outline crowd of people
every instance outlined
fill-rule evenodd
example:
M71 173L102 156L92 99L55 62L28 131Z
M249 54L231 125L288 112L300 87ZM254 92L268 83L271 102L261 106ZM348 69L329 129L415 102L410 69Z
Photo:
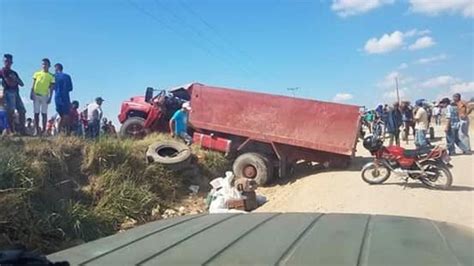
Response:
M402 138L408 145L408 138L410 134L410 128L412 130L416 147L422 148L431 146L430 140L434 135L433 124L439 126L444 126L447 147L450 155L454 155L456 146L460 149L463 154L471 154L471 150L469 136L469 115L471 111L462 99L460 93L453 94L452 100L448 98L444 98L440 101L431 103L423 99L417 100L413 106L408 102L396 102L391 107L387 105L379 105L373 110L365 111L362 117L363 124L370 133L385 136L389 139L389 145L395 145L400 146L400 134L402 134ZM444 117L446 123L441 123ZM428 139L427 135L432 137Z
M51 63L49 59L45 58L41 60L41 69L33 74L33 80L30 94L30 98L33 104L34 119L30 118L26 119L26 109L20 94L20 88L25 85L17 72L12 69L13 61L13 55L4 53L3 60L4 67L0 70L1 87L0 90L0 135L43 136L53 136L59 134L63 134L81 136L92 139L98 138L101 134L115 136L116 132L112 122L103 117L103 112L101 107L104 101L101 97L98 97L84 109L80 110L78 101L71 101L70 94L73 90L73 85L71 76L63 72L64 68L60 62L54 65L54 74L50 73ZM48 108L52 101L54 95L56 114L48 119Z

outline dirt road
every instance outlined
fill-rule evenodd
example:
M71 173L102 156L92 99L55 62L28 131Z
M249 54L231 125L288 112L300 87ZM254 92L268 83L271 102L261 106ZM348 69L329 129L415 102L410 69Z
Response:
M275 185L265 188L259 188L258 192L266 196L270 201L256 211L261 212L331 212L381 214L420 217L460 224L474 228L474 155L460 155L452 157L452 163L454 167L452 171L454 180L452 189L448 191L429 190L417 181L410 180L407 186L400 178L393 176L383 185L369 185L362 181L360 174L361 167L370 159L370 155L359 142L357 155L350 169L341 171L313 170L302 171L299 176L290 180L281 180ZM444 139L440 139L434 144L444 144ZM438 127L437 136L444 136ZM413 147L412 140L409 145L403 144L404 147ZM471 143L474 143L474 138L471 132Z

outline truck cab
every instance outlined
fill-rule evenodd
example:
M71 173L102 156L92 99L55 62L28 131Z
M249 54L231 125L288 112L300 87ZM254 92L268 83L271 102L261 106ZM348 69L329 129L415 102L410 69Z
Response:
M131 137L138 138L143 137L149 132L166 132L169 130L168 126L168 122L172 115L181 107L182 103L190 100L190 89L192 84L173 88L168 90L156 90L151 87L146 88L145 96L135 96L123 102L121 106L121 110L118 119L121 124L120 135L122 137ZM160 91L157 95L153 95L156 91Z

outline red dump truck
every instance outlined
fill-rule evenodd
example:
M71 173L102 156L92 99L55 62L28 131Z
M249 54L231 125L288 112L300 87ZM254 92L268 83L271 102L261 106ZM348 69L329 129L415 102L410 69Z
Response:
M321 163L327 167L343 167L348 165L354 153L360 125L358 106L326 102L231 89L215 87L195 83L190 85L176 88L152 97L149 90L146 97L135 97L123 103L119 119L122 124L121 135L133 135L146 129L166 131L169 118L179 106L179 101L190 101L192 109L189 118L194 143L205 148L226 153L228 157L234 159L233 170L236 176L241 177L253 178L261 185L268 183L275 176L286 177L294 165L301 161Z

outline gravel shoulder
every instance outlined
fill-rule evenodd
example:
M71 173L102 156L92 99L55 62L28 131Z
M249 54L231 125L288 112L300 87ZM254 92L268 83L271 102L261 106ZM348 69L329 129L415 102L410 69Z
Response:
M453 188L448 191L431 190L414 180L410 180L407 184L398 177L393 176L383 185L368 185L360 178L360 168L372 158L359 141L357 155L349 169L339 171L315 170L307 169L298 171L295 178L287 180L279 180L272 186L258 189L258 193L267 197L269 201L256 212L330 212L379 214L417 217L449 222L463 225L474 228L474 155L459 155L452 157ZM413 140L410 140L410 145L402 144L403 147L413 148ZM438 136L445 136L438 127L436 131ZM444 137L433 144L444 144ZM474 144L473 131L471 130L471 143Z

